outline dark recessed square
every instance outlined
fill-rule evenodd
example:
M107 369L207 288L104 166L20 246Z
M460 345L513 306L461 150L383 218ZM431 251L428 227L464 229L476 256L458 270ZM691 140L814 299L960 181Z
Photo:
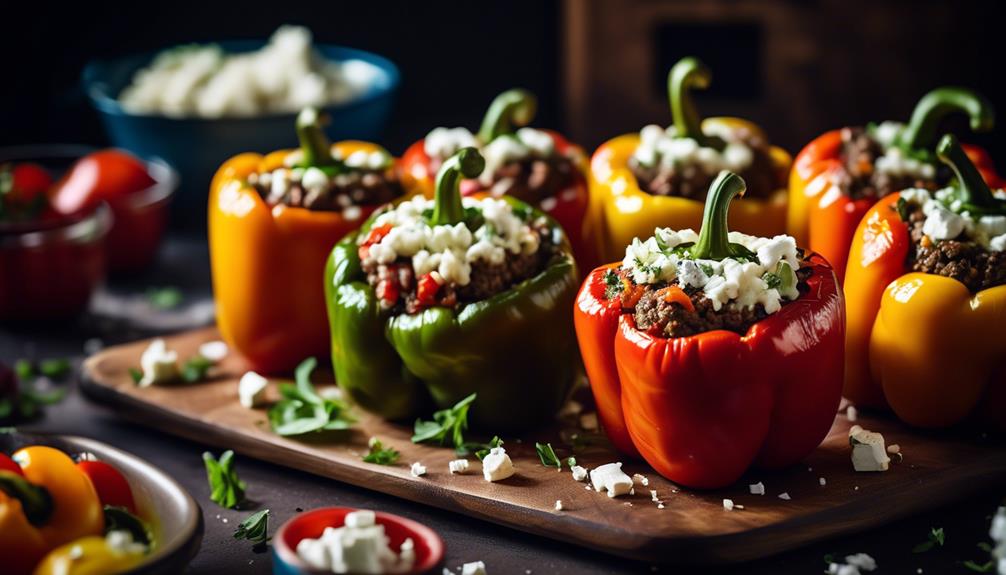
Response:
M681 57L696 56L712 70L713 80L709 89L703 92L705 96L712 99L735 100L757 100L761 97L762 29L760 23L750 22L710 23L705 22L667 22L655 26L652 45L656 52L654 60L656 68L653 72L653 84L655 92L660 98L666 98L666 82L668 71Z

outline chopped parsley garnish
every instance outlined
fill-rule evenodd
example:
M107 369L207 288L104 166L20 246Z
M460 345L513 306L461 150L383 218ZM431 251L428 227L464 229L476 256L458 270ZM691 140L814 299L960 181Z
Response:
M124 508L104 505L104 518L105 522L104 533L107 534L113 531L128 531L132 537L133 541L148 546L150 545L152 538L148 527L141 519L134 515Z
M412 443L434 443L444 446L452 446L459 450L465 447L464 434L468 427L468 410L478 394L472 393L450 408L438 411L433 414L433 421L424 421L418 418L414 425L414 434L412 438Z
M766 272L762 277L766 284L769 289L777 289L782 285L782 280L779 276L772 272Z
M364 462L382 465L392 465L400 458L400 452L392 448L385 448L381 441L373 437L369 444L369 452L363 458Z
M243 539L247 540L257 547L264 545L268 539L268 524L270 509L264 509L249 516L238 525L233 535L234 539Z
M143 376L142 372L139 368L133 367L128 368L128 372L131 378L135 384L139 384Z
M27 359L18 359L14 365L14 370L16 375L19 380L27 380L33 378L35 375L35 371L33 363Z
M181 369L181 376L184 381L191 383L197 382L203 380L209 370L214 364L212 361L200 355L195 355L184 363Z
M39 362L38 367L39 373L44 376L53 379L62 379L68 375L72 369L70 361L66 359L49 359Z
M476 457L480 460L483 460L490 452L492 448L501 447L504 443L498 436L494 436L490 442L484 447L480 449L475 452Z
M547 467L554 467L561 469L562 465L550 443L536 443L535 446L537 453L543 465Z
M203 457L211 492L210 499L222 507L227 508L234 508L245 499L246 484L239 477L234 467L234 453L231 449L222 454L218 460L209 452L204 452Z
M903 197L899 197L899 199L897 200L895 208L901 220L906 223L909 222L910 214L907 201Z
M620 277L614 270L609 269L605 273L603 278L605 283L605 299L611 299L621 294L624 286Z
M925 553L937 546L942 547L945 542L945 536L943 528L931 528L927 541L917 544L912 551L914 553Z
M349 415L349 406L343 401L333 398L320 396L310 381L310 376L317 364L316 358L307 358L297 367L295 373L295 384L283 383L278 386L282 399L269 410L268 417L272 430L280 436L292 436L319 431L342 430L348 429L355 420Z
M158 310L168 310L176 308L181 304L184 298L182 292L176 287L167 286L165 287L152 287L147 290L147 300L151 307Z
M513 215L526 223L530 220L533 213L531 207L527 205L515 205L511 204Z

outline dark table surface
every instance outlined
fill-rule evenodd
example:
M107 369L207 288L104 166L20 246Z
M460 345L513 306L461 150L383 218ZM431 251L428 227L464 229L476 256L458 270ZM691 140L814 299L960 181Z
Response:
M869 532L824 542L771 558L716 570L670 565L655 566L617 558L515 531L238 455L237 469L249 486L248 497L272 511L271 531L302 509L333 505L376 509L399 514L429 525L441 535L447 546L447 566L455 570L463 563L482 559L491 574L652 572L669 573L821 573L827 568L823 557L865 552L877 559L880 573L969 573L963 562L969 559L984 563L989 556L976 545L987 540L991 516L1006 494L1006 485L996 490L969 495L957 504L909 518ZM157 266L143 276L112 282L92 306L92 312L75 321L56 325L0 329L0 360L10 363L19 358L85 357L85 350L211 322L209 266L205 243L199 239L178 237L166 243ZM269 553L254 553L249 544L232 539L233 527L247 513L221 509L210 501L201 454L207 447L128 422L113 411L81 397L74 387L64 401L47 409L44 416L19 428L82 435L105 441L150 461L178 480L202 505L206 528L201 550L190 566L189 573L270 573ZM146 309L145 291L153 285L179 287L186 296L178 311L159 313ZM913 553L913 546L926 540L929 529L943 527L946 537L945 546L922 554Z

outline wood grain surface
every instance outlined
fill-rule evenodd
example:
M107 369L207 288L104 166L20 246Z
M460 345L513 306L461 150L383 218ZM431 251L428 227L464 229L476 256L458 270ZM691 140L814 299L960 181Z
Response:
M358 421L351 432L309 436L297 439L279 437L270 431L264 409L248 410L237 402L237 381L247 368L233 353L213 370L209 381L198 384L137 388L129 374L149 342L140 341L105 350L84 362L83 390L92 398L116 408L118 414L161 431L330 478L547 537L635 559L692 564L734 563L775 554L815 541L873 527L903 516L941 505L1006 480L1006 450L1001 442L976 433L923 434L880 416L862 413L855 423L883 433L888 443L901 446L905 460L883 473L857 473L851 468L847 432L851 424L844 415L838 415L827 439L803 464L782 472L751 472L732 488L708 492L681 489L656 474L645 463L624 460L626 473L643 473L650 485L636 486L634 495L611 499L573 480L566 466L561 473L540 464L534 448L535 441L551 441L561 459L572 455L587 469L621 459L600 435L579 429L575 417L523 438L503 438L518 471L514 477L494 484L483 480L479 460L470 456L471 468L466 474L450 475L447 462L457 458L451 449L411 444L411 426L393 424L355 408ZM214 328L164 338L183 360L196 353L199 344L219 338ZM403 453L396 466L379 466L361 461L372 435ZM428 468L427 475L415 478L408 468L417 460ZM751 495L747 485L761 481L767 494ZM319 387L332 383L329 375L319 373L313 378ZM728 511L722 505L726 497L745 508ZM279 398L274 384L268 390L270 402ZM652 501L650 490L655 490L663 508ZM563 511L555 511L556 500L562 500ZM571 435L579 435L573 450ZM791 500L777 497L785 491Z

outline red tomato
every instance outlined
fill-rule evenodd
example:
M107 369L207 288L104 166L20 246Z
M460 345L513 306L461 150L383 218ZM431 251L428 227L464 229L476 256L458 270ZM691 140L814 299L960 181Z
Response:
M42 166L32 163L22 163L13 167L11 173L13 180L13 192L18 201L27 202L32 200L39 195L45 194L52 185L52 180L48 173Z
M427 273L419 278L417 286L417 298L420 304L425 305L432 305L440 288L440 284L436 280L431 273Z
M74 214L92 208L103 200L110 202L148 188L157 182L149 175L146 165L142 161L127 153L119 150L109 149L92 153L78 160L70 170L58 183L52 199L53 209L62 214Z
M104 462L98 461L81 461L77 465L82 472L89 477L96 490L102 504L117 507L123 507L132 513L137 514L136 506L130 486L124 476L114 467Z
M12 472L18 475L23 476L23 471L19 465L15 462L8 456L0 452L0 471L7 471Z

